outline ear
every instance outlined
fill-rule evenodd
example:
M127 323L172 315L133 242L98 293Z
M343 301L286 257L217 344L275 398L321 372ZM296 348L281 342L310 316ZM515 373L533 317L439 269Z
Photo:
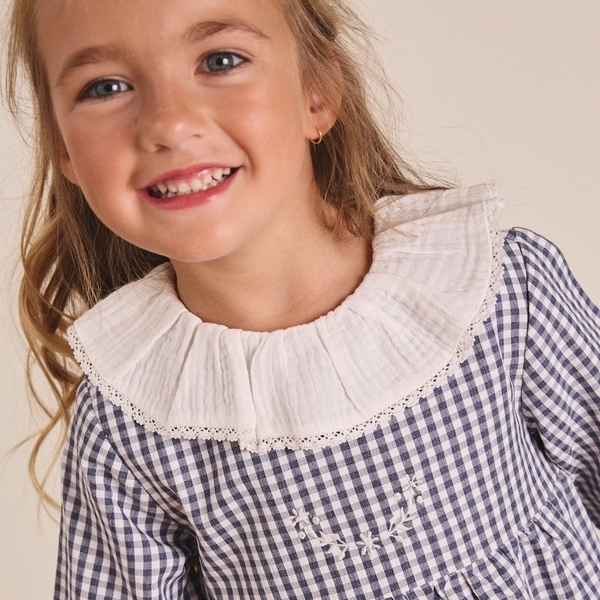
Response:
M331 100L324 101L318 92L311 91L308 106L308 117L306 123L306 129L305 134L308 139L314 139L318 138L320 133L324 136L333 126L337 118L339 102L332 103Z
M328 83L316 82L311 85L308 92L307 103L308 115L305 134L308 139L315 139L319 138L319 133L325 134L332 128L336 121L341 103L340 85L338 84L341 79L341 71L337 61L332 61L329 70Z
M62 139L60 143L59 153L60 167L63 174L69 181L75 185L79 185L76 175L74 171L71 159L67 149Z

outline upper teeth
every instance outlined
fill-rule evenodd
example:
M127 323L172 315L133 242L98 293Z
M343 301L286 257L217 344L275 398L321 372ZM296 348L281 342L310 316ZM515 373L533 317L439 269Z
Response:
M169 180L161 182L149 188L151 195L169 198L178 195L183 195L195 192L207 190L221 182L225 178L231 174L231 168L217 168L204 171L200 174L188 180Z

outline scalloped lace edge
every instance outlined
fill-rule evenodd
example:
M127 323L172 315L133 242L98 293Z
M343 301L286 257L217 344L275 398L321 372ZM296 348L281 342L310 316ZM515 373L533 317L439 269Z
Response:
M265 452L273 450L313 450L356 439L386 424L392 416L398 416L427 396L457 370L475 344L476 337L481 333L495 303L503 275L504 239L500 226L499 214L505 203L497 195L486 201L485 213L491 249L491 263L490 276L485 296L475 317L461 337L449 362L421 386L403 398L364 422L344 430L303 437L282 436L257 440L253 429L221 428L182 425L166 426L157 422L154 418L103 380L97 372L77 336L74 327L69 328L67 336L76 360L93 385L99 389L103 396L143 427L164 437L183 439L199 439L238 443L242 449L257 452Z

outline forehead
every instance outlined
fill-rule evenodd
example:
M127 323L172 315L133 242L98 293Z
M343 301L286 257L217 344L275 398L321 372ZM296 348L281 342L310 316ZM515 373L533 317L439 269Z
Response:
M36 12L36 27L42 55L46 68L53 71L71 55L84 48L100 46L117 46L125 48L151 49L164 44L180 44L185 33L196 24L209 23L227 23L240 26L236 31L259 32L269 39L291 38L280 0L39 0Z

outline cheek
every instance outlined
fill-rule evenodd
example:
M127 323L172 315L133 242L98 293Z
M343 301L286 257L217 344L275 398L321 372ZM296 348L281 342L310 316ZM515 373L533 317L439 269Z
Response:
M123 194L128 192L128 184L131 171L128 144L119 133L108 130L106 126L102 127L88 122L85 126L73 126L63 133L71 168L82 191L91 209L104 224L118 235L123 235L123 226L130 222L135 223L136 215L128 213L134 209L132 203L122 202Z
M294 170L294 166L304 155L306 142L304 135L304 117L298 95L292 90L283 86L276 86L247 95L232 112L234 116L228 128L232 135L238 137L244 145L248 154L279 169Z
M212 107L218 111L224 106L228 106L227 112L229 117L235 119L242 128L246 127L253 130L255 135L260 136L267 133L274 136L282 136L293 131L302 136L302 129L305 107L303 92L299 79L294 73L288 73L278 65L272 72L259 72L248 85L238 89L235 93L225 92L222 97L216 98L217 104Z
M127 183L121 180L129 163L129 145L122 131L115 131L100 124L91 126L89 121L83 126L72 126L64 135L65 143L73 169L81 187L86 195L90 195L94 190L105 188L106 186Z

